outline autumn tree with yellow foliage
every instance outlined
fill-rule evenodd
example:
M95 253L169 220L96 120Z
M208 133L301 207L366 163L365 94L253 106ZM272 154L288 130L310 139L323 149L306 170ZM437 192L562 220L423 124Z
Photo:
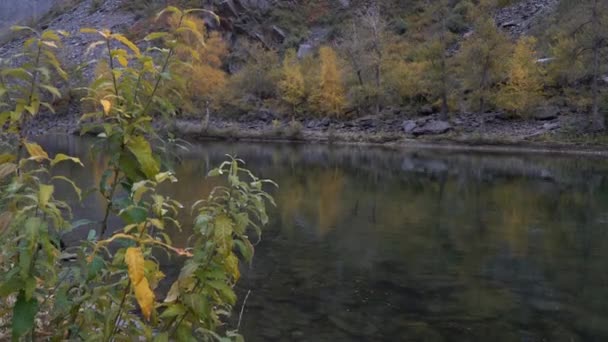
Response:
M278 88L282 101L289 106L292 111L295 112L298 105L302 104L305 99L306 93L304 77L302 73L295 49L290 49L286 51L282 67L281 78L278 84Z
M322 114L334 116L342 116L346 103L345 91L342 78L342 72L340 68L338 57L334 49L328 46L324 46L319 49L320 72L318 83L318 87L312 90L310 101L313 109Z
M197 16L189 15L184 22L190 23L191 29L181 31L180 37L182 41L176 51L178 58L186 64L177 66L175 71L185 82L176 86L182 89L184 100L183 104L185 111L197 113L197 110L204 109L203 128L207 128L209 123L211 110L217 108L220 103L228 82L228 75L222 68L224 59L228 54L228 49L220 34L216 32L207 32L204 21ZM173 16L169 21L169 25L174 29L180 22ZM204 40L204 44L199 43Z
M506 85L502 87L497 100L497 104L504 109L519 116L523 116L530 115L532 110L540 104L543 99L543 74L536 61L537 59L535 49L536 39L532 37L522 37L518 41L508 62L507 81Z

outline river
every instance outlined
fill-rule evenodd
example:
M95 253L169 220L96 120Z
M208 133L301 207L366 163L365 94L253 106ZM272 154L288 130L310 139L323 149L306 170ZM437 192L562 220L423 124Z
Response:
M237 288L240 301L231 323L235 325L245 294L251 290L244 308L240 331L250 341L608 341L608 160L588 157L462 153L425 150L394 150L369 147L211 142L193 145L173 165L180 182L164 190L187 206L208 194L214 183L204 179L206 172L230 154L243 158L254 174L275 180L281 187L273 192L279 207L271 211L271 222L257 248L253 263L242 267L243 276ZM68 136L49 136L39 139L51 153L63 152L82 157L86 168L64 166L59 171L73 178L86 189L101 177L104 156L88 157L91 140ZM73 211L78 218L100 219L103 201L93 194ZM162 266L170 278L180 267L169 259ZM188 233L173 232L174 243L185 246ZM85 232L70 235L74 243Z

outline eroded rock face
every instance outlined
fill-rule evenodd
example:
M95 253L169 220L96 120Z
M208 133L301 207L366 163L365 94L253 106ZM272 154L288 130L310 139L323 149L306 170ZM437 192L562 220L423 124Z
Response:
M495 15L495 19L498 26L502 28L513 36L519 36L528 32L535 24L554 10L559 1L557 0L523 0L512 5L499 10Z
M24 21L35 20L47 13L57 0L0 0L0 33L7 30L10 26Z

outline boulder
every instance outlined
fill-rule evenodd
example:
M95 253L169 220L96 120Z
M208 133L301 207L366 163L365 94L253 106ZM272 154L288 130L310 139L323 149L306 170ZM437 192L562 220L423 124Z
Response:
M313 46L310 44L300 44L299 48L298 49L297 56L300 60L301 59L313 53Z
M274 40L280 43L283 43L285 40L287 36L285 32L282 29L275 25L272 26L272 31Z
M557 119L558 115L558 111L556 108L550 107L539 111L534 114L534 119L541 121L547 121Z
M430 115L434 113L434 110L432 106L429 105L425 105L421 107L420 108L418 111L419 114L425 116Z
M218 8L218 12L220 15L234 17L238 17L239 15L239 11L236 6L234 2L231 0L224 0L219 4Z
M403 131L407 134L411 134L417 126L417 123L413 120L407 120L402 123Z
M442 134L447 132L452 129L452 125L446 121L436 120L432 120L427 122L427 123L420 127L414 128L412 132L415 135L433 135Z
M543 124L543 129L548 130L555 130L559 128L560 127L559 123L547 123Z

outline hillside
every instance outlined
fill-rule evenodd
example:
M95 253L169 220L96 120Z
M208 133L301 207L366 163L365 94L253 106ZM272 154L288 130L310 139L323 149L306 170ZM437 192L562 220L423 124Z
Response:
M577 33L573 26L584 19L593 1L587 0L578 3L566 0L476 1L467 0L426 2L419 0L397 1L273 1L269 0L187 1L172 1L179 6L205 8L219 14L217 23L211 15L200 14L216 50L207 52L222 60L212 75L202 74L196 77L213 77L214 87L197 94L180 109L179 120L189 123L189 134L234 137L245 131L247 137L285 138L350 139L390 141L404 137L431 139L517 143L526 141L597 142L595 132L604 130L604 81L600 76L606 63L603 59L593 69L589 54L571 55L567 51L587 51L589 32ZM49 116L31 130L43 130L50 125L69 132L76 129L77 96L69 90L88 84L94 76L94 68L87 63L99 55L84 53L94 38L78 33L81 27L105 28L124 33L138 43L155 24L154 14L163 8L159 1L83 0L58 0L39 5L39 28L67 30L70 34L60 52L61 59L75 76L63 89L67 96L67 121ZM0 49L0 57L5 58L17 54L24 39L9 35ZM336 89L322 89L317 95L314 83L327 84L322 65L336 70ZM331 61L325 60L318 52L321 47L327 47ZM600 4L598 21L603 22L608 12ZM202 117L207 123L198 128L191 128ZM597 46L598 54L603 54L604 46ZM608 34L597 31L598 37ZM292 52L297 59L288 59ZM215 131L205 129L209 124Z

